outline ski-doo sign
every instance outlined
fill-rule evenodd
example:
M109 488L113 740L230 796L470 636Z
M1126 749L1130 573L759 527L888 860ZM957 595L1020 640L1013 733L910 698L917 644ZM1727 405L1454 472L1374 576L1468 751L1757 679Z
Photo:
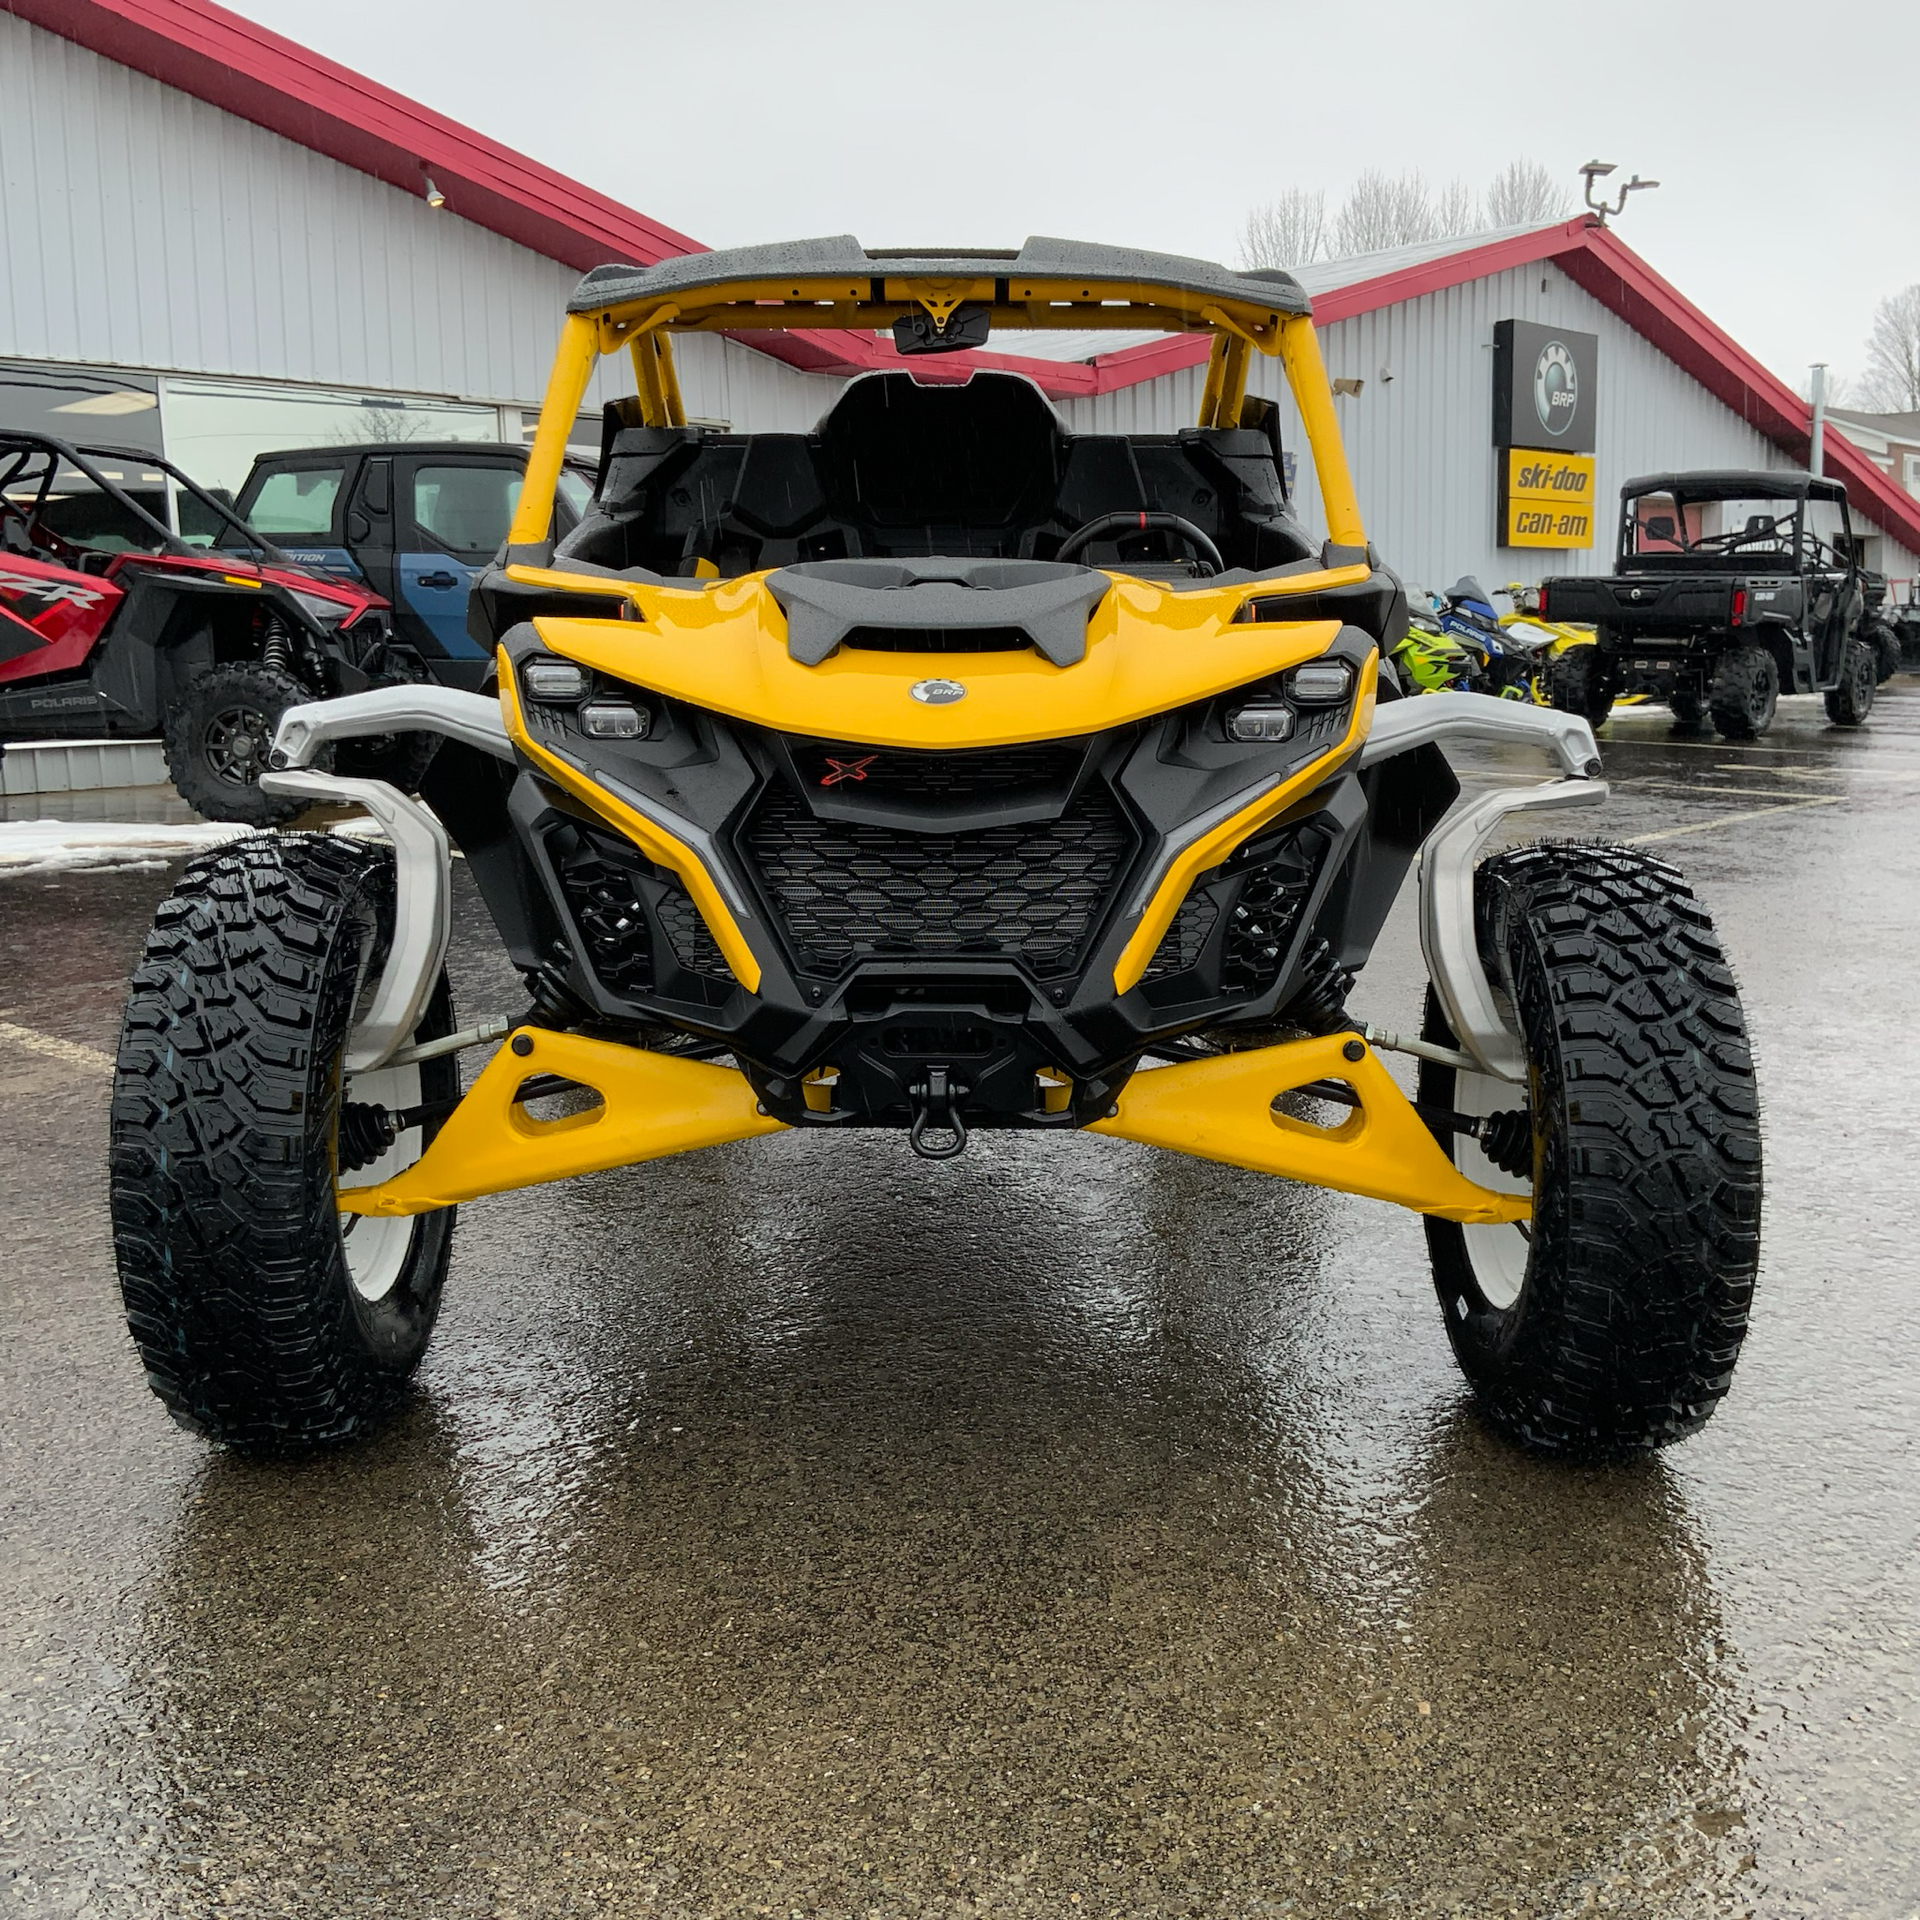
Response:
M1567 453L1591 453L1595 446L1597 335L1515 320L1502 320L1494 326L1494 446L1501 448L1535 448Z

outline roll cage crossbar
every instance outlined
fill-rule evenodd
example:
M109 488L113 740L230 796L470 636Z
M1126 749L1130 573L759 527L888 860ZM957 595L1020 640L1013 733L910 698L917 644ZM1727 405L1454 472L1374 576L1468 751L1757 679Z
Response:
M1266 403L1248 404L1248 372L1254 352L1280 360L1312 451L1331 544L1364 556L1365 537L1305 293L1284 273L1236 273L1201 262L1118 249L1032 239L1018 253L876 253L846 239L684 257L647 269L600 267L584 277L570 302L509 540L509 562L547 565L553 500L570 435L599 357L625 351L632 358L641 424L655 428L687 425L671 344L672 334L847 329L868 333L918 315L940 336L963 314L1021 330L1148 329L1213 336L1197 424L1206 430L1250 426Z
M102 459L134 465L163 474L175 487L189 494L237 535L263 564L291 567L294 563L239 516L164 457L146 450L94 444L81 446L44 434L0 429L0 499L13 500L14 489L35 458L51 456L35 490L30 518L39 521L63 460L103 494L113 499L156 534L168 554L193 555L199 551L145 508L125 486L109 479L96 462Z

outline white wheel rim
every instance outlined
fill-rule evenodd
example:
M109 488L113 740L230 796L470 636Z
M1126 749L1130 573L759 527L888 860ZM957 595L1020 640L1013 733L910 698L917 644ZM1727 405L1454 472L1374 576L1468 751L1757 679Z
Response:
M361 1299L375 1304L391 1293L404 1271L418 1224L417 1217L362 1215L344 1212L339 1215L350 1284ZM397 1110L417 1106L422 1099L420 1067L414 1065L359 1074L349 1079L344 1098ZM420 1158L425 1146L421 1129L415 1127L401 1134L380 1158L348 1176L353 1186L375 1185L405 1170Z
M1530 1228L1524 1223L1462 1226L1465 1255L1475 1283L1489 1307L1503 1311L1515 1305L1524 1287L1530 1258ZM1525 1102L1524 1088L1490 1075L1455 1071L1453 1106L1455 1111L1475 1118L1514 1109ZM1489 1160L1478 1141L1464 1135L1454 1136L1453 1162L1464 1177L1495 1192L1530 1193L1532 1180L1511 1175Z

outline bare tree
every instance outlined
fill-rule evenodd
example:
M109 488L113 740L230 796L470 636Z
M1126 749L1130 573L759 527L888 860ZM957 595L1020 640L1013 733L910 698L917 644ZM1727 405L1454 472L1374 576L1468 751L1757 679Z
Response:
M1533 225L1570 217L1577 208L1571 187L1558 182L1545 166L1536 161L1516 159L1495 174L1486 194L1486 216L1489 227Z
M1868 365L1857 386L1869 405L1883 411L1920 411L1920 283L1915 283L1880 300L1867 343Z
M1327 226L1324 192L1295 187L1249 213L1241 240L1241 261L1244 268L1290 268L1310 263L1326 250Z
M1419 242L1432 237L1435 216L1425 178L1415 170L1393 179L1378 170L1368 170L1359 177L1342 205L1333 224L1332 244L1335 254L1345 256Z
M1331 252L1343 256L1429 241L1474 231L1482 222L1477 200L1463 181L1453 180L1436 199L1424 176L1415 170L1393 178L1373 169L1360 175L1332 223Z
M1447 185L1434 204L1433 238L1453 237L1481 230L1487 223L1482 214L1480 202L1465 182L1456 178Z
M1301 265L1323 256L1340 257L1466 235L1488 227L1533 224L1572 215L1574 198L1539 162L1515 160L1495 175L1483 202L1463 180L1455 179L1436 193L1417 169L1392 177L1376 169L1362 173L1330 221L1323 192L1296 187L1249 213L1240 244L1242 260L1247 267Z

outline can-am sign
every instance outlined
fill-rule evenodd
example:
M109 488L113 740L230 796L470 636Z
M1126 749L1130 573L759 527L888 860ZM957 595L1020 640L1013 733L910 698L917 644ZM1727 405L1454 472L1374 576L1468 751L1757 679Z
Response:
M1498 541L1502 546L1584 548L1593 545L1594 446L1597 403L1597 335L1504 319L1494 327L1494 444L1497 450Z
M1502 320L1494 328L1494 403L1493 444L1501 448L1536 448L1568 453L1592 453L1595 446L1598 335L1514 320Z

